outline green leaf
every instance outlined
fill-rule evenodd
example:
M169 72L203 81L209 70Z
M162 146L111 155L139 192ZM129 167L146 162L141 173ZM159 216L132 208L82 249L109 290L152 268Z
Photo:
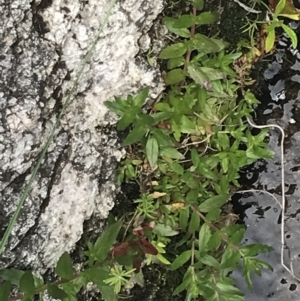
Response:
M68 296L65 292L56 285L50 284L47 285L48 293L52 298L62 300L65 298L69 297Z
M208 212L214 209L219 208L225 204L228 200L229 199L229 195L227 194L223 194L225 195L218 195L210 198L205 201L198 207L199 211L204 212Z
M144 104L148 96L149 92L149 87L147 87L145 88L139 92L137 96L135 98L134 96L133 102L134 106L139 107L141 108Z
M188 288L191 283L192 280L191 277L186 277L181 284L177 287L173 293L173 295L176 295L182 292L183 291Z
M136 118L136 113L133 109L132 111L127 111L122 117L119 121L117 127L118 130L123 130L127 128Z
M206 223L204 223L201 228L199 234L198 246L199 250L200 253L204 251L205 250L208 243L212 235L210 228Z
M185 79L185 75L182 69L176 68L178 69L174 69L167 73L165 77L165 82L167 85L171 85L179 83L183 80Z
M196 33L193 38L191 38L188 45L190 50L197 50L202 53L205 54L220 52L222 50L227 46L227 43L217 39L210 38L202 34Z
M62 278L62 279L71 280L73 277L73 270L72 261L69 254L66 252L64 252L59 259L55 270L58 276Z
M275 41L275 30L276 29L272 30L267 33L267 37L265 41L265 52L268 53L271 51L274 45Z
M228 157L226 157L222 159L221 162L221 166L223 170L224 173L227 173L229 166L229 161Z
M195 123L190 120L186 115L184 115L181 117L180 124L181 132L187 134L191 134L196 133L195 127Z
M219 233L218 232L214 232L216 233L213 233L206 247L207 251L213 250L217 250L219 247L222 241Z
M217 135L217 142L220 146L222 150L226 150L230 147L230 143L228 135L226 133L222 133L218 132Z
M155 108L160 111L167 112L172 112L173 110L168 103L163 102L159 102L155 104Z
M220 217L222 210L219 208L215 208L217 209L214 209L210 211L206 214L206 220L209 221L217 221Z
M244 94L245 101L246 100L249 105L258 104L260 103L259 100L258 101L254 94L248 91Z
M187 46L183 43L178 43L171 45L166 48L160 53L159 58L163 59L167 59L179 57L183 55L187 52Z
M120 116L123 116L126 111L126 108L115 102L109 101L105 101L104 104L107 108L115 113Z
M109 271L108 271L104 268L97 267L93 267L88 269L84 272L88 279L97 285L98 288L104 286L105 286L105 283L103 281L110 277Z
M18 286L19 286L20 280L24 274L25 272L21 270L13 269L13 268L11 269L5 269L0 271L0 278L2 278L4 280L8 281L12 284Z
M261 253L265 253L270 252L274 249L273 248L267 245L259 244L250 244L240 248L240 251L243 256L256 256Z
M35 290L34 279L31 271L26 271L23 275L20 280L20 291L24 293L26 296L33 297L35 293Z
M246 229L242 228L233 233L229 240L231 243L235 244L239 244L241 242L243 238L245 233L245 230Z
M211 24L215 22L219 19L220 15L216 12L203 12L196 17L195 22L198 25L202 25Z
M298 39L296 34L295 31L288 26L284 24L281 25L285 32L288 36L291 39L293 48L297 49L296 48L298 43Z
M199 67L199 71L200 69L209 79L209 80L213 81L215 80L222 79L226 78L226 74L220 69L215 68L203 67Z
M98 288L101 294L102 298L106 301L118 301L117 295L116 295L114 291L114 287L112 286L98 286Z
M8 301L9 299L10 292L11 288L11 283L9 281L5 281L5 282L1 284L0 289L0 300L3 301Z
M175 29L174 24L177 19L168 17L167 17L165 18L164 19L164 24L168 29L171 32L181 37L188 38L190 37L190 31L186 28L176 28Z
M200 260L203 264L213 267L218 270L220 269L220 265L218 261L213 257L207 254L204 254L204 255L200 257Z
M173 145L172 139L169 137L165 131L160 129L155 128L153 129L152 130L152 135L154 136L158 143L161 147L172 147Z
M183 175L184 171L184 169L180 164L173 162L175 163L171 163L170 166L170 167L176 174L180 175Z
M190 212L188 207L183 207L185 208L180 209L179 214L179 223L181 230L185 231L187 227L188 223L189 216L189 212Z
M220 281L216 281L216 285L219 290L221 291L221 295L224 296L224 294L228 294L230 296L234 295L242 297L243 295L239 289L230 284L225 283ZM244 300L244 298L241 299L239 298L235 299L225 299L229 301L231 300L236 301L240 300Z
M82 288L85 288L88 282L88 279L84 273L84 271L80 276L71 281L61 284L61 287L66 294L68 295L68 299L65 301L78 301L77 294Z
M153 232L160 235L160 236L167 237L178 235L178 231L173 230L169 225L159 224L158 224L153 228Z
M175 20L173 24L173 28L188 28L195 24L195 17L191 14L184 14L186 15L182 15L177 19Z
M280 0L277 4L275 9L274 16L277 17L281 12L284 8L286 4L286 0Z
M101 264L107 257L110 250L110 249L115 241L121 228L123 223L123 222L122 218L120 220L113 224L107 227L107 228L101 235L97 240L94 247L95 252L95 256Z
M160 155L168 158L175 159L184 159L184 156L174 148L166 147L165 147L160 150Z
M172 263L170 267L170 270L173 271L181 267L191 258L192 252L191 250L187 250L180 254Z
M221 268L224 269L230 269L230 271L235 270L237 267L237 265L241 257L240 252L235 250L230 246L228 245L223 253L221 261Z
M169 59L167 64L167 68L169 69L173 69L177 67L183 66L185 62L185 58L183 57L177 57L175 58Z
M192 150L191 148L191 156L192 162L195 168L196 167L200 164L200 162L201 160L198 152L194 147Z
M155 168L157 164L159 149L158 144L156 139L152 137L150 137L147 142L146 147L146 152L147 158L151 167L151 168Z
M197 203L198 199L198 191L197 189L193 189L189 191L186 197L187 202L190 204L192 204Z
M189 0L194 7L198 10L202 10L204 6L204 0Z
M203 72L202 73L201 69L195 66L188 65L188 73L191 78L199 85L209 91L212 91L212 86L208 76Z
M143 114L139 115L137 120L138 120L137 122L138 124L151 126L155 124L156 122L156 120L150 115L146 114Z
M171 118L173 114L173 112L159 112L155 113L151 115L152 117L155 121L155 123L158 123L163 120L167 120ZM152 133L154 129L152 127Z
M192 214L191 219L189 223L188 233L189 231L189 233L193 233L199 230L200 226L200 218L195 210L194 212L193 210Z
M144 125L138 124L137 124L128 135L125 139L123 143L124 147L125 146L136 143L136 142L141 140L144 137L148 130L148 127Z

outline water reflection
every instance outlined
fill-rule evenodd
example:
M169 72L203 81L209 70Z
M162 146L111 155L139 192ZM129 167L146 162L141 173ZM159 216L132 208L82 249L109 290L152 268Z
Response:
M300 170L300 73L300 54L297 49L292 49L287 38L283 36L278 46L278 51L263 73L264 79L260 84L258 98L263 104L257 108L257 117L255 121L257 125L270 124L276 124L281 126L286 133L285 142L285 182L286 204L285 236L286 242L284 257L286 265L290 267L291 262L296 275L300 277ZM246 243L264 243L273 247L274 251L259 257L273 266L274 271L264 271L262 277L255 276L253 281L254 291L246 294L246 301L285 300L300 301L300 285L280 264L280 254L281 244L280 240L281 208L268 194L235 194L234 199L239 211L243 211L243 219L248 228L245 238ZM276 129L270 131L269 146L275 153L272 160L261 160L242 171L242 177L247 184L244 188L249 188L266 190L281 200L281 174L280 151L280 132ZM240 272L236 272L232 275L238 280L238 286L247 293L247 287ZM295 23L291 26L296 27Z

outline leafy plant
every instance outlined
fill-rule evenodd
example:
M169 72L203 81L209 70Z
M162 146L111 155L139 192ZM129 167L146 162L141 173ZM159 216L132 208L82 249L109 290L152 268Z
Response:
M263 24L261 30L260 35L260 39L263 39L264 49L263 49L267 54L273 49L276 39L276 28L281 27L290 39L291 39L292 45L295 49L297 47L298 41L296 33L288 26L284 24L284 21L279 19L279 17L283 17L288 18L294 20L300 20L300 11L296 9L290 0L269 0L269 7L267 7L267 13L265 21L250 21L248 27L243 31L248 31L250 36L251 42L253 48L256 42L254 36L255 32L257 32L257 24ZM258 0L256 4L261 4L265 5L262 0Z
M185 251L180 251L172 263L163 249L155 255L146 255L152 260L168 265L171 270L186 268L181 284L175 289L174 295L186 291L187 300L193 300L201 296L208 300L243 300L243 295L235 286L234 280L230 278L230 272L242 266L248 286L252 287L251 272L260 274L262 268L271 268L268 264L260 261L254 256L272 249L260 244L241 246L245 228L240 225L228 224L223 212L223 206L230 200L231 186L239 186L238 181L240 168L260 158L271 158L273 153L265 147L264 139L268 132L263 131L254 137L244 124L245 118L250 116L253 104L259 103L252 93L242 89L243 99L237 100L241 82L239 76L233 68L235 62L243 54L226 52L227 42L201 33L201 26L210 24L218 19L218 14L209 12L196 13L203 8L203 1L191 1L193 7L193 14L185 14L177 18L166 17L164 21L169 31L178 37L177 41L163 50L158 58L167 61L168 70L164 77L169 90L160 101L153 106L150 112L146 113L141 109L147 97L147 90L142 90L139 95L143 95L137 109L131 109L130 114L123 108L134 99L130 95L126 101L106 102L107 106L121 117L120 122L124 119L125 110L130 117L132 130L124 141L124 145L132 145L138 150L140 160L144 162L139 172L139 178L148 181L148 186L142 190L142 197L135 201L137 208L127 227L133 226L133 231L146 236L153 246L165 246L181 232L183 238L176 243L178 249L186 246Z

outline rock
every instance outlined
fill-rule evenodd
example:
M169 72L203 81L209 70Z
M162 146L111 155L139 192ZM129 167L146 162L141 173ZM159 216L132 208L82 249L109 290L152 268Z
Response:
M8 267L29 268L40 272L55 265L62 252L72 250L83 233L83 222L92 216L99 221L99 228L113 206L115 197L118 189L115 182L115 169L124 152L117 140L116 132L108 126L116 122L116 117L107 110L103 102L117 96L124 96L135 93L145 86L151 86L151 97L155 97L162 91L163 86L159 70L150 66L138 55L139 49L138 42L147 41L142 50L150 46L148 38L143 39L154 21L163 8L163 0L125 0L115 6L101 35L94 52L81 77L73 101L67 110L38 172L4 252L0 257L0 269ZM20 0L10 1L0 0L0 50L0 106L1 110L0 129L0 187L1 191L0 212L0 237L2 237L10 219L18 204L20 197L53 127L72 87L74 78L81 67L81 63L100 26L104 23L111 0L70 1L66 0L41 1Z

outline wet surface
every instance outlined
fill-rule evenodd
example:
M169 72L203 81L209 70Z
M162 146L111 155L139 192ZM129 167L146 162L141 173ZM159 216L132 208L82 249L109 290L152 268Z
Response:
M264 58L264 67L259 73L264 77L258 81L256 96L262 103L256 110L257 115L254 122L259 125L270 124L276 124L282 127L285 132L284 154L285 174L286 210L285 227L285 240L284 261L289 268L293 268L295 274L300 278L300 138L300 51L291 48L288 39L282 35L275 54ZM274 272L264 270L261 277L254 275L253 280L254 291L250 294L241 273L234 273L234 277L238 279L238 285L246 294L245 301L286 300L300 300L300 283L289 274L280 264L281 238L281 208L269 195L262 193L248 193L243 195L235 194L234 199L239 212L243 212L243 221L248 227L245 238L246 243L263 243L273 247L275 250L259 257L273 266ZM257 189L271 192L281 203L281 172L280 141L281 137L279 129L271 129L269 137L269 148L275 152L273 159L267 161L262 160L243 170L242 179L245 189ZM299 38L299 26L296 30Z

